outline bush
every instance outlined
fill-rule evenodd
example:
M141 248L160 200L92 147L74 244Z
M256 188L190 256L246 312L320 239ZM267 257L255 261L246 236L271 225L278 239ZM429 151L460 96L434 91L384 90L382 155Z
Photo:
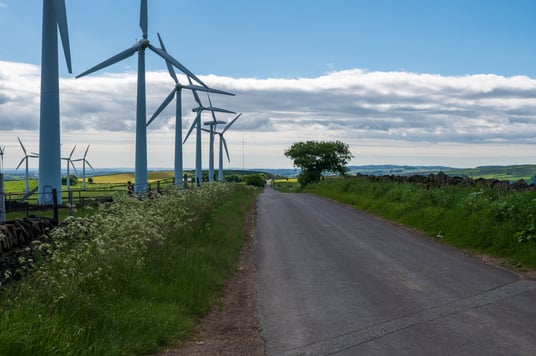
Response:
M70 175L70 185L76 185L78 182L78 177L74 175ZM62 185L66 185L67 183L67 178L66 176L62 176Z
M264 188L266 184L266 179L264 175L262 174L255 174L253 175L249 175L244 178L244 180L246 184L247 185Z

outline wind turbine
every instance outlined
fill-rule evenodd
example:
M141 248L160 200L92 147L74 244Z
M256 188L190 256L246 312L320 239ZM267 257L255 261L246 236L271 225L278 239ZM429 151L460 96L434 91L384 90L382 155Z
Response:
M209 129L203 129L201 130L209 133L209 182L212 182L214 179L214 138L216 130L216 126L220 124L226 124L226 121L216 120L213 112L213 120L205 122L204 123L205 126L209 126Z
M28 154L20 138L18 136L17 138L18 140L24 153L24 157L21 160L16 168L17 171L20 166L21 166L24 161L25 163L25 193L28 194L29 190L29 158L38 158L39 156L37 153L31 152L31 154Z
M182 188L183 186L183 164L182 141L182 103L181 99L182 89L196 90L214 93L234 96L234 94L219 90L207 88L202 86L192 85L184 85L180 84L172 65L166 60L168 71L175 83L175 86L147 123L148 127L162 111L167 107L174 97L176 98L175 143L174 172L175 184ZM162 51L167 52L167 51L159 33L158 36Z
M67 161L67 175L66 179L67 191L70 191L70 166L72 165L73 168L76 173L76 168L73 161L72 160L72 156L76 148L76 144L68 157L62 158L60 159Z
M140 17L140 27L142 31L143 38L138 41L131 47L106 60L84 72L76 77L76 79L109 66L129 57L138 52L137 104L136 111L136 138L135 161L135 180L134 191L137 193L145 193L148 188L147 157L147 143L146 94L145 63L145 49L148 48L161 57L195 80L204 87L208 87L204 83L185 67L175 59L163 50L151 45L148 39L148 29L147 0L141 0Z
M225 148L226 155L230 163L230 159L227 144L225 139L223 135L234 123L242 114L243 113L240 113L229 123L226 125L224 129L220 132L214 131L213 134L218 135L220 139L219 144L219 162L218 181L222 181L224 180L223 173L223 148ZM204 129L204 131L210 132L208 130Z
M59 80L58 57L58 28L60 34L68 72L72 73L70 50L65 0L43 0L42 37L41 79L40 114L39 147L39 173L38 194L40 204L53 204L52 189L61 190L60 110L59 105ZM61 194L58 194L58 203L61 203Z
M81 161L83 165L82 176L82 189L85 190L86 188L86 181L85 177L86 167L86 163L93 171L94 169L90 163L87 159L87 155L90 145L88 145L82 158L74 160L71 162L76 162ZM73 167L74 169L74 164Z
M196 159L195 176L196 184L199 185L202 180L202 176L201 143L201 133L202 129L201 124L201 115L203 111L207 110L207 111L228 113L235 114L235 112L211 106L207 107L203 105L195 89L192 90L195 99L198 104L197 108L192 109L192 111L197 113L195 118L183 142L184 143L186 142L194 127L196 127ZM190 82L191 85L191 80L192 79L188 78Z
M0 174L3 173L3 157L5 153L5 145L4 147L0 147Z

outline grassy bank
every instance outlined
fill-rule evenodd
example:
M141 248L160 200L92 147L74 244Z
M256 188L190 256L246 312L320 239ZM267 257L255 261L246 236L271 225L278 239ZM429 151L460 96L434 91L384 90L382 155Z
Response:
M38 268L31 275L0 293L0 354L15 355L39 354L44 355L125 355L155 352L159 347L173 343L191 332L196 318L205 313L229 274L234 269L244 238L243 228L244 216L251 207L256 192L242 185L210 184L199 189L176 191L150 199L141 200L125 195L116 199L113 204L100 207L92 217L74 220L66 227L54 233L59 249L52 250L47 244L41 246L44 255L49 255L43 262L27 261Z
M311 185L302 190L325 196L425 232L457 247L497 257L506 257L510 265L515 267L536 268L536 192L513 192L505 193L494 189L478 187L471 188L452 186L436 189L427 189L417 184L401 184L394 182L371 182L364 178L352 179L328 179L318 184Z

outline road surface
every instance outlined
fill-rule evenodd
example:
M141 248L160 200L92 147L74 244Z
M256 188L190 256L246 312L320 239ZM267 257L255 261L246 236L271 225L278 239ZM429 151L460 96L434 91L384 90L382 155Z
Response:
M256 269L257 307L268 356L281 355L536 355L536 281L523 280L513 273L491 266L422 235L343 205L313 195L280 193L268 187L259 197L256 233Z

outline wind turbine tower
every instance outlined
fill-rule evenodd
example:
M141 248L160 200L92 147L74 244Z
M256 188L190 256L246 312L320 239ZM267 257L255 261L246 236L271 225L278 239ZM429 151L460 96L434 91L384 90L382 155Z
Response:
M147 158L147 143L146 94L145 61L145 49L149 49L170 63L195 80L206 89L207 87L204 83L185 67L163 50L153 46L148 39L148 25L147 0L141 0L140 17L140 27L142 31L143 37L129 48L108 59L84 72L75 78L79 78L86 75L107 67L131 56L137 52L138 56L137 100L136 113L136 137L135 160L135 180L134 191L137 193L147 193L148 185Z
M60 34L67 66L69 73L72 71L65 0L43 0L42 37L41 78L40 117L39 146L39 183L38 194L40 204L53 204L52 190L55 189L61 193L61 163L60 140L59 78L58 57L58 28ZM61 194L58 194L58 203L61 203Z

